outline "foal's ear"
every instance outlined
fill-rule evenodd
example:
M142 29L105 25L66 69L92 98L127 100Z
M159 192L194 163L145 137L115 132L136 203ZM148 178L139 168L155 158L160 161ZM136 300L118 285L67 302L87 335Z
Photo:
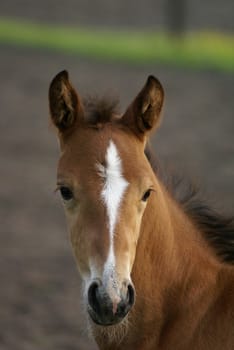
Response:
M50 85L49 92L49 101L50 113L53 124L55 125L60 132L64 132L73 127L78 120L78 119L83 113L82 105L77 94L75 90L72 86L69 80L68 72L64 70L56 75L52 81Z
M158 126L160 121L160 116L163 104L164 96L164 91L162 86L158 79L153 76L149 76L145 85L122 117L122 121L139 136L142 137L146 133L152 130L153 128Z

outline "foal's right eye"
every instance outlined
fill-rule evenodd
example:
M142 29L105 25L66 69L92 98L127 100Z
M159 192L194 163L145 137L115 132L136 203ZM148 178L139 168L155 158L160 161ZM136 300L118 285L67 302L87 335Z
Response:
M72 199L73 199L73 192L70 190L71 189L65 186L61 186L59 190L60 190L61 195L64 201L68 201Z

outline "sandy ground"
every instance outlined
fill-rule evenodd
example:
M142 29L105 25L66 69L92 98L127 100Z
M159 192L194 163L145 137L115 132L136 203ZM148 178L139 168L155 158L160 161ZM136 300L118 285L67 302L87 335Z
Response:
M233 117L234 103L233 94L234 76L210 71L203 72L169 68L158 66L133 67L128 65L104 63L59 54L0 46L0 157L1 161L0 176L1 180L0 193L0 232L1 236L0 259L0 350L46 350L53 349L80 350L97 349L87 337L81 303L80 290L80 281L70 247L64 216L58 195L54 194L58 152L56 138L49 126L47 94L50 81L57 72L65 68L69 70L71 78L81 94L106 93L119 97L123 111L141 88L149 74L154 74L162 81L166 92L166 101L163 124L153 141L156 152L173 168L179 168L201 184L206 191L208 197L214 198L215 205L233 214L234 204L234 121ZM11 2L1 2L0 9L6 12ZM22 14L20 6L16 12Z

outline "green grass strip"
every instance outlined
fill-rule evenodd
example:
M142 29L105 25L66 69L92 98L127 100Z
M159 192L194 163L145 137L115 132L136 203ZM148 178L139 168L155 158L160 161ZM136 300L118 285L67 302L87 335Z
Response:
M203 68L214 69L234 73L234 36L210 32L193 33L187 34L182 40L167 36L161 33L150 31L146 32L105 30L97 29L77 28L47 25L17 20L0 18L0 43L4 43L26 47L60 51L60 52L94 58L101 60L109 60L117 62L124 62L134 64L150 64L159 63L184 67L195 68Z

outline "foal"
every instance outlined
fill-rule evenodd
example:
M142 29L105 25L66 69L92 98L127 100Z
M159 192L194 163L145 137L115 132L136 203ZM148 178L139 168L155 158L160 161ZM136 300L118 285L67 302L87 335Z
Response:
M226 220L214 214L202 204L198 205L190 195L179 201L160 179L158 171L154 172L145 153L145 149L150 131L158 127L164 96L163 88L157 79L150 75L142 90L122 116L118 115L111 105L102 101L83 103L69 81L67 72L63 71L54 78L50 86L49 97L51 119L57 130L61 151L61 155L58 166L58 176L57 185L63 200L75 257L84 283L84 300L92 333L100 349L105 350L129 349L142 350L158 349L163 350L234 350L234 268L229 261L234 260L234 226L232 220Z

